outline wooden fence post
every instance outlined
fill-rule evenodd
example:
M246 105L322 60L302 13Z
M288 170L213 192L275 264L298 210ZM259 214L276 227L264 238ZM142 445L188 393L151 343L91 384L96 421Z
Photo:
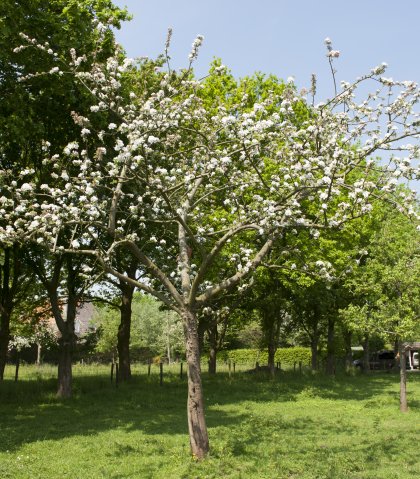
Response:
M229 378L231 378L231 361L229 358L228 366L229 374Z
M164 385L163 384L163 362L161 362L159 363L160 369L160 386Z
M118 361L115 365L115 374L116 384L116 388L118 388L119 382L119 366Z
M148 363L148 376L150 376L151 372L151 361L149 358Z
M180 379L184 378L183 377L183 362L181 362L180 365Z
M113 382L114 370L114 362L112 362L111 365L111 373L110 377L111 383Z

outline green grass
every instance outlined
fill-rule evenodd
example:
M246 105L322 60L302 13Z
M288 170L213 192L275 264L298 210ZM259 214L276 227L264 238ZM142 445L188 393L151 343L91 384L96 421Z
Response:
M0 479L70 478L74 479L171 478L219 478L380 479L384 478L402 479L419 477L420 419L420 374L409 375L409 413L401 414L398 409L398 375L379 373L368 378L361 376L344 376L333 379L324 376L300 375L291 371L282 373L273 381L265 376L238 372L230 379L225 371L214 378L203 376L212 455L204 461L197 462L190 458L186 419L186 379L179 379L178 368L166 373L164 387L159 387L157 369L153 367L151 376L147 378L146 367L134 367L134 381L117 389L109 381L109 367L75 366L74 398L63 401L55 399L56 369L51 367L23 366L19 383L13 383L14 368L8 367L5 380L0 386Z

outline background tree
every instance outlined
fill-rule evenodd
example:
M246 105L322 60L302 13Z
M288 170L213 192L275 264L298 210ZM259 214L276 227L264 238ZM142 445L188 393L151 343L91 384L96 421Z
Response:
M6 364L11 331L11 323L14 313L16 317L23 312L23 305L28 305L28 300L30 301L36 293L36 285L34 285L34 276L29 269L27 264L22 259L22 248L16 243L10 246L0 249L0 380L3 380L5 366Z
M365 262L355 269L353 275L347 279L349 286L356 300L342 312L352 329L362 331L367 335L376 334L388 340L397 341L399 354L401 360L400 367L401 380L400 395L402 411L407 411L407 406L404 341L416 338L420 332L419 314L420 310L420 293L418 279L420 271L419 252L419 237L414 225L408 221L405 217L397 212L386 210L381 215L382 221L378 222L378 227L368 246L368 255Z
M27 255L27 260L38 279L45 289L51 309L52 314L59 332L58 341L59 348L58 371L58 387L57 396L66 398L72 396L72 362L76 344L75 324L77 309L84 300L88 298L88 289L95 284L95 279L94 269L84 261L84 258L66 254L48 256L44 249L38 248L33 250Z
M162 310L161 304L152 297L137 292L133 297L130 344L131 354L141 360L150 359L156 356L166 357L168 361L183 354L183 343L182 326L177 316L173 312ZM120 322L120 318L117 309L107 306L101 306L93 319L95 326L99 328L99 337L97 345L97 352L117 355L117 334Z
M127 19L127 13L107 0L47 0L21 1L3 0L0 7L0 190L3 194L5 173L21 184L25 182L25 175L35 175L39 184L50 182L56 174L44 161L47 145L60 150L81 131L72 112L76 111L80 114L89 111L90 97L85 88L76 83L72 77L58 72L57 64L61 61L72 61L75 47L83 58L97 48L97 44L100 38L102 55L107 56L114 50L114 37L110 28L104 28L105 24L118 28L122 20ZM2 244L5 255L3 266L2 299L2 318L0 330L0 377L3 371L9 337L9 325L11 310L16 290L31 280L31 274L21 268L19 254L13 260L13 252L22 249L19 245L10 242ZM44 45L43 55L33 55L30 49L20 49L23 34L34 37ZM20 82L24 76L32 77L32 82ZM1 224L6 227L7 222L2 211ZM36 220L32 222L32 229L36 231L38 224ZM24 199L16 197L17 203ZM51 72L47 76L41 72Z

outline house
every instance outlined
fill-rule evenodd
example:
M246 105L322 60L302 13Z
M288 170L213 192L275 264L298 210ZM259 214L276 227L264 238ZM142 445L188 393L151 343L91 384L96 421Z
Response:
M92 320L96 310L93 304L89 302L85 302L87 303L82 303L78 306L76 311L75 326L75 332L76 336L80 337L84 335L93 329ZM54 318L50 316L47 321L46 320L48 329L56 335L60 334ZM62 303L63 313L63 319L66 320L66 303Z

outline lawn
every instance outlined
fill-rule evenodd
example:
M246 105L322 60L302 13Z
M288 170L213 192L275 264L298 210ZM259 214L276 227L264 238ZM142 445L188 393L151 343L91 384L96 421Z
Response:
M419 478L420 424L420 374L410 374L408 383L410 411L406 415L399 412L398 375L381 373L370 376L340 376L335 379L317 375L282 372L273 381L264 375L247 374L237 371L230 379L226 371L213 378L203 375L212 455L204 461L197 462L190 458L186 417L186 378L180 379L178 367L166 372L163 386L159 387L158 368L154 367L149 378L145 367L135 366L133 382L117 387L109 381L109 369L102 366L75 366L74 398L64 401L55 399L55 367L22 366L18 383L13 382L14 369L9 366L6 371L6 379L0 386L0 479L70 478L74 479L173 478L248 478L351 479Z

